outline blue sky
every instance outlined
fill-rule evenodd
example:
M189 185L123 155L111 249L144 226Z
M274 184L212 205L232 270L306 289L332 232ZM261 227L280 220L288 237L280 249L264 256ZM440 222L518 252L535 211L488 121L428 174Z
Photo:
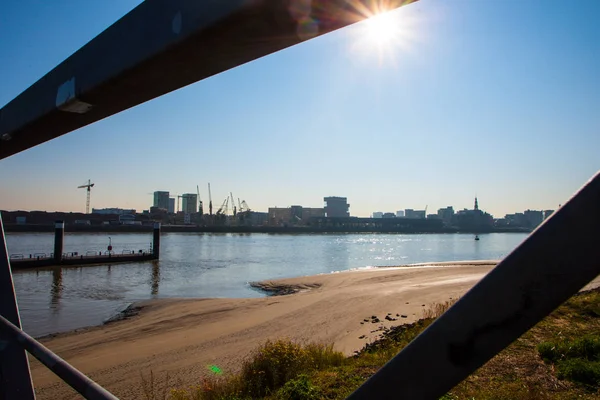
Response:
M11 157L0 162L0 209L84 211L86 192L75 188L89 178L97 184L92 193L92 207L118 207L149 208L154 189L179 193L194 192L199 184L202 198L207 201L207 182L211 182L214 204L220 204L230 190L256 210L293 205L321 206L324 195L348 196L351 215L368 216L374 211L392 211L407 208L471 207L476 193L482 208L499 217L518 210L556 208L600 168L600 4L597 0L471 1L422 0L392 13L395 35L383 44L372 37L372 28L363 23L332 33L207 79ZM89 1L59 0L50 2L26 0L3 2L0 6L0 106L5 104L140 2L120 0Z

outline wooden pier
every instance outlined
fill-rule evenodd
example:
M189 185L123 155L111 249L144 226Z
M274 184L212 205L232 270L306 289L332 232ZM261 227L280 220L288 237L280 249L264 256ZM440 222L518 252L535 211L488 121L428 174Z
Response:
M115 254L112 250L112 246L109 246L106 252L88 252L84 255L76 252L67 253L63 253L64 233L64 221L57 221L55 225L55 233L54 252L49 256L44 253L32 254L27 257L21 254L14 254L10 256L10 265L13 270L57 266L78 266L96 264L106 264L138 262L158 260L160 253L160 237L161 223L155 223L153 233L152 249L135 251L124 251L123 254Z

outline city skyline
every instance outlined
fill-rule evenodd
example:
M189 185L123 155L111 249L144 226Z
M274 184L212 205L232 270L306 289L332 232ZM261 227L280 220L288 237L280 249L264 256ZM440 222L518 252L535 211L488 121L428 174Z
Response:
M369 216L372 212L445 207L470 208L475 194L482 200L482 208L497 217L528 209L557 209L600 168L595 152L600 145L600 116L595 112L600 101L600 27L596 26L600 5L591 0L572 5L548 2L447 4L439 0L423 0L388 14L400 32L393 41L374 43L366 24L360 24L294 47L200 82L2 161L0 172L0 209L16 210L85 211L85 192L75 188L92 178L91 207L149 208L152 198L146 194L162 188L175 194L194 193L197 184L206 209L208 203L207 182L211 182L214 208L231 192L257 210L301 204L321 208L323 196L346 196L351 203L350 215ZM29 1L6 5L0 14L0 36L15 38L0 44L7 61L0 66L0 106L6 103L141 1L115 1L81 7L71 0L50 5Z
M122 207L118 205L108 206L89 206L92 211L116 209L127 210L135 210L138 214L147 211L152 207L156 207L166 209L171 213L175 213L177 201L179 201L179 211L183 212L187 207L183 205L186 197L198 208L198 199L196 193L173 193L167 190L158 190L148 194L153 196L153 200L148 204L139 208L132 208ZM380 209L371 211L367 214L355 214L352 210L351 204L349 207L349 213L351 217L371 218L381 218L380 214L384 214L388 213L393 214L397 217L404 217L404 211L426 212L425 216L438 213L438 211L448 208L452 208L456 213L462 210L472 210L473 200L471 198L471 206L457 206L448 203L443 206L436 206L430 207L428 203L425 207L397 207L394 209L384 210ZM519 210L514 210L501 214L495 214L483 207L480 208L487 212L497 219L502 218L507 215L533 210L544 211L548 210L553 212L560 207L561 203L552 208L547 208L537 209L530 207ZM263 209L250 208L252 211L261 212L266 212L271 208L288 208L298 206L310 208L323 208L324 205L322 201L321 205L309 205L297 203L292 203L285 205L270 205ZM18 211L66 212L81 213L85 211L77 210L49 210L37 209L33 210L19 209L11 209L3 208L3 210L11 212ZM208 210L209 200L201 197L200 200L203 202L204 214L209 214ZM213 201L213 213L216 212L224 201ZM173 207L165 204L169 200L174 202ZM227 201L231 200L231 193L227 195ZM229 204L229 213L233 210ZM236 202L235 206L237 207L237 198L233 198ZM246 201L245 199L239 198L240 201ZM402 212L402 216L396 215ZM339 197L337 196L326 196L329 197ZM164 197L160 201L159 197ZM475 201L479 201L477 196ZM172 207L175 211L170 211Z

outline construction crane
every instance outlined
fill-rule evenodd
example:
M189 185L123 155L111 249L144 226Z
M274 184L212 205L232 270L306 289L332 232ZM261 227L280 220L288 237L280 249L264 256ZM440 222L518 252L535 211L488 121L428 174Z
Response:
M232 192L230 192L231 199L232 205L232 212L233 216L236 216L236 209L235 202Z
M227 214L228 207L229 197L226 197L226 198L223 202L220 208L217 210L216 215L220 215Z
M198 211L201 217L203 214L203 203L200 198L199 187L197 184L197 188L198 206Z
M245 200L242 200L240 208L243 209L244 212L249 212L251 211Z
M211 194L210 183L208 183L209 200L209 213L212 217L212 199Z
M89 210L91 193L91 188L94 187L94 183L91 183L91 180L88 179L88 183L77 187L80 188L86 188L87 190L86 210L86 214L89 214Z

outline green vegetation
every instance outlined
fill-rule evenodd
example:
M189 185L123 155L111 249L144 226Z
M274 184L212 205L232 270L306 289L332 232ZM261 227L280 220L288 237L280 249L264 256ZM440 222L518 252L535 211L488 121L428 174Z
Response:
M591 399L600 397L600 290L595 290L576 295L532 329L445 395L443 400L474 399ZM176 400L240 400L260 398L278 400L344 399L447 309L452 303L434 305L424 312L424 318L412 324L398 326L386 331L381 339L368 345L357 355L346 358L329 346L312 344L302 345L288 340L268 341L251 354L244 363L239 374L227 376L213 376L205 378L199 385L192 388L172 390L169 398Z

